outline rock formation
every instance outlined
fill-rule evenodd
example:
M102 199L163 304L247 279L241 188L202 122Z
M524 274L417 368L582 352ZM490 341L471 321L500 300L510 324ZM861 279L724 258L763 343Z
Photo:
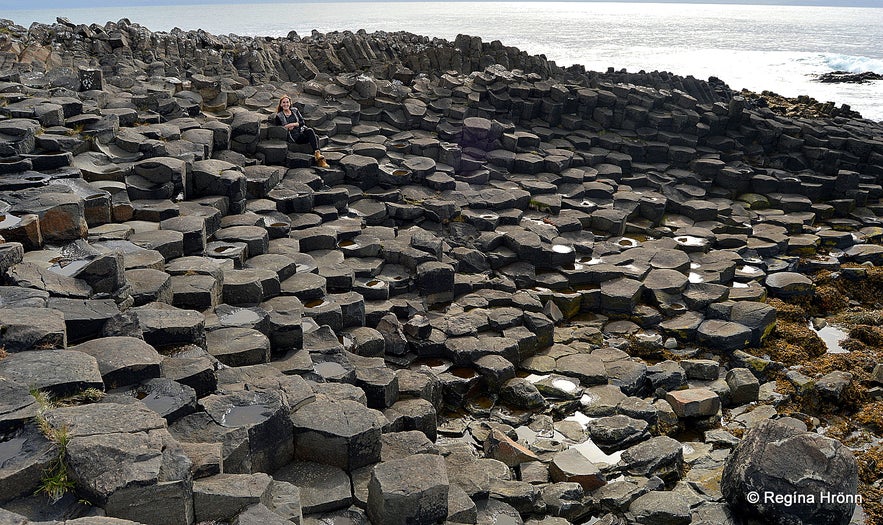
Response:
M272 39L209 35L203 31L155 33L129 21L85 26L61 19L54 25L0 23L0 395L0 521L15 523L427 523L738 523L746 490L777 485L784 477L746 475L774 419L793 414L812 430L863 429L856 469L840 469L837 488L874 494L866 469L880 438L872 401L881 400L880 337L873 312L882 287L883 127L832 105L814 118L783 116L712 79L707 82L665 73L589 72L466 35L451 42L403 33L333 33ZM282 94L289 94L319 137L330 168L317 168L308 148L286 142L286 133L268 120ZM854 326L839 354L827 354L809 319L839 313ZM801 432L793 445L808 453L847 449L831 438ZM853 506L825 508L830 523L849 523Z

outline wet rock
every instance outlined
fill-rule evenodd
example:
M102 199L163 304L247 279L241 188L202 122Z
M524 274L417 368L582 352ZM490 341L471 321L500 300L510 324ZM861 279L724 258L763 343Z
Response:
M368 516L377 523L404 524L409 523L428 523L443 519L448 515L449 486L444 460L438 455L417 454L406 458L383 462L374 467L369 485Z
M289 416L290 408L279 391L263 389L250 392L243 391L226 394L214 394L200 399L200 403L213 424L221 428L214 428L219 433L227 434L229 438L217 440L224 442L233 438L240 442L239 448L243 456L238 466L232 461L224 460L224 470L230 473L270 472L289 462L293 457L292 424ZM193 418L191 416L180 419L179 424ZM211 428L206 428L205 432L212 432ZM178 429L176 433L186 434ZM194 441L190 438L185 439L181 440Z
M156 412L170 423L197 411L197 394L193 388L164 377L147 380L133 389L131 393L145 405ZM220 461L220 453L216 458Z
M775 522L795 521L834 524L848 524L855 508L855 499L824 501L820 494L856 495L858 481L855 459L847 448L835 440L817 434L801 431L785 423L773 420L762 423L750 430L726 460L721 482L721 490L732 510L746 517L754 517ZM794 495L794 501L768 499L765 494ZM755 503L747 495L754 492L761 496ZM807 477L806 472L819 473Z
M4 440L0 445L3 460L0 464L0 491L3 495L0 501L6 501L25 496L30 496L39 490L44 472L50 468L55 455L55 446L39 431L35 425L28 425L4 436ZM3 422L10 423L9 419L4 418ZM0 385L4 383L9 384L4 379Z

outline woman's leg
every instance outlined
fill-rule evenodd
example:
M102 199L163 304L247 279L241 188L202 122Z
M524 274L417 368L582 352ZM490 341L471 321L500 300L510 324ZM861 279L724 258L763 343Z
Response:
M318 138L315 132L312 128L306 128L301 131L296 140L296 142L299 144L309 143L312 149L315 151L319 150L318 143Z

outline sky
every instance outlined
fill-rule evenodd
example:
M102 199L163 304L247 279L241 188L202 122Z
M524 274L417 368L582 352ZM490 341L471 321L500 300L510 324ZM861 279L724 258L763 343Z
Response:
M123 7L137 5L188 5L211 4L290 3L300 3L289 0L263 0L258 2L246 0L0 0L0 9L23 10L68 8ZM664 2L687 3L724 4L797 5L820 6L857 7L878 7L883 8L883 0L613 0L629 2ZM313 2L334 1L348 1L346 0L306 0ZM4 17L0 11L0 18Z

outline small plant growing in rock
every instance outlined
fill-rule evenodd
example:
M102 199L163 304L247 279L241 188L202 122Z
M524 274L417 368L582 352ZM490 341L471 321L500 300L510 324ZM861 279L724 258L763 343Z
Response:
M47 439L56 445L57 453L43 473L40 485L35 494L45 493L53 504L75 487L75 483L70 477L65 460L66 450L70 440L70 434L68 428L64 426L57 428L53 427L45 417L45 412L55 406L49 394L39 390L35 389L30 392L39 405L38 411L35 419L39 429Z

